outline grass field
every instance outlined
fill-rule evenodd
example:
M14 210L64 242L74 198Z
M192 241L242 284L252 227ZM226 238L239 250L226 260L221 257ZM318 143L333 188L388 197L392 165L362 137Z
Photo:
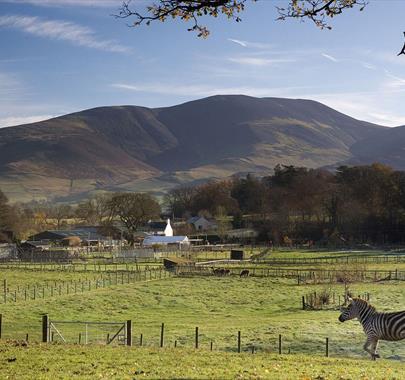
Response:
M278 355L263 353L253 355L180 349L158 349L115 347L48 345L30 344L26 347L21 347L17 341L0 344L1 357L0 364L1 379L70 379L74 378L87 379L195 379L255 379L290 380L294 379L305 380L346 380L403 379L403 363L384 360L377 362L362 360L326 358L303 355Z
M282 334L283 352L325 354L325 337L330 339L330 354L338 356L364 357L361 346L364 339L360 325L354 321L342 325L336 320L340 312L331 310L317 311L301 311L301 296L309 291L322 290L325 286L312 285L298 286L291 280L260 278L241 279L237 277L220 278L214 277L197 278L172 278L164 280L109 287L79 294L63 295L57 298L41 299L2 305L3 321L3 337L13 339L23 339L28 332L31 340L39 340L41 331L41 316L46 313L54 320L75 321L133 321L134 344L138 343L141 332L146 346L158 347L161 323L165 323L165 344L172 347L176 339L178 346L193 347L195 327L200 327L200 346L208 348L212 340L216 350L232 352L237 349L237 332L242 331L242 350L249 350L252 345L259 351L274 352L278 351L278 335ZM354 293L370 292L372 301L380 310L405 309L405 283L360 284L352 286ZM83 333L83 326L60 325L61 332L73 343L77 342L78 333ZM382 343L381 352L385 357L395 354L405 355L402 343ZM343 286L336 286L335 291L343 294ZM92 331L94 338L103 332Z
M206 277L172 278L93 289L88 292L0 305L0 311L3 315L3 338L12 342L0 345L4 357L16 357L19 364L0 360L0 370L12 378L24 378L24 369L29 375L35 371L36 378L64 377L69 379L72 374L81 377L96 378L216 378L355 379L400 378L401 364L388 358L405 357L405 344L401 342L382 342L379 350L383 360L377 364L369 362L362 348L364 337L360 324L355 320L342 324L337 321L339 310L305 311L301 309L301 298L303 294L328 288L343 296L343 285L298 285L295 279L220 277ZM55 324L69 344L38 345L41 335L41 316L46 313L53 321L95 321L124 322L130 319L133 323L133 348L77 344L79 334L84 334L85 324ZM375 283L351 284L350 289L356 294L371 293L371 302L379 310L405 310L405 281L388 281ZM73 280L82 273L3 269L0 275L11 283L23 285L58 280ZM87 331L90 343L105 342L107 333L115 333L103 327L90 326ZM164 349L159 349L161 323L165 323ZM15 345L13 341L25 339L27 333L29 337L28 348ZM195 327L199 327L199 351L194 351ZM241 354L237 354L237 331L241 331ZM278 335L282 336L282 356L278 355ZM325 358L325 338L329 339L329 358ZM51 353L57 360L46 362ZM141 333L143 337L143 347L139 347ZM381 263L381 268L396 269ZM249 354L253 345L256 355ZM55 334L55 343L61 339ZM28 357L38 358L29 362ZM212 341L213 353L209 350Z

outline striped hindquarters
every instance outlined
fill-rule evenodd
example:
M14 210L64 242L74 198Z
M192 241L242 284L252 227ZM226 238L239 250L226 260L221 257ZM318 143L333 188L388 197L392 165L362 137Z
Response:
M377 313L371 318L363 325L365 331L367 335L375 335L379 339L391 341L400 340L405 338L405 310L400 312L388 313Z

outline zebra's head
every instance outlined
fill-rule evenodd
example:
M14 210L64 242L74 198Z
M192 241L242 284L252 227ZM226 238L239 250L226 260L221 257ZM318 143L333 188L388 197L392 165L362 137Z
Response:
M341 314L338 318L340 322L344 322L355 318L358 316L357 300L349 298L349 305L346 307L341 308Z
M346 308L342 308L341 310L341 314L338 318L340 322L344 322L348 320L355 319L353 318L359 317L360 313L364 312L364 310L369 309L371 309L375 311L374 307L370 305L365 301L359 298L355 298L353 299L349 298L349 304Z

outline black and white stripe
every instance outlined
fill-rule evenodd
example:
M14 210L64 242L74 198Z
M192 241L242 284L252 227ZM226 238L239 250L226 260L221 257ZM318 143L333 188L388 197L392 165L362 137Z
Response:
M352 299L348 307L343 309L338 321L342 322L356 318L359 320L367 337L367 339L363 347L371 356L373 360L379 357L377 350L378 340L397 341L405 338L405 311L386 313L380 313L376 311L376 309L367 302L361 299L356 298Z

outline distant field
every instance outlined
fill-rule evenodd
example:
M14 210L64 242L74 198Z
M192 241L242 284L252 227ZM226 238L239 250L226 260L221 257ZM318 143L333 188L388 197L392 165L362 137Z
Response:
M376 362L362 360L327 358L304 355L280 355L261 353L255 355L180 349L159 349L116 347L49 345L30 344L26 347L19 347L17 342L0 343L2 355L0 362L1 377L13 379L115 379L119 380L148 379L226 379L317 380L352 380L403 379L403 364L398 362L383 360Z

